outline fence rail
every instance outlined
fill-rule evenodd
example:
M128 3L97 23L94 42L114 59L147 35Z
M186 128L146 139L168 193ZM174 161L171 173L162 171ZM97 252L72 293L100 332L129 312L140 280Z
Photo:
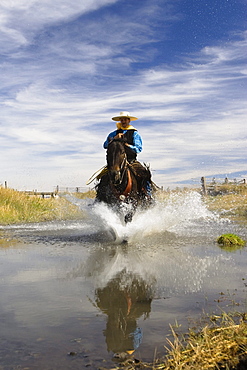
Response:
M54 198L60 193L84 193L93 189L87 186L73 187L61 187L57 185L54 189L53 191L45 191L31 190L19 191L22 193L32 196L39 196L43 198L48 197ZM8 189L8 184L6 180L2 185L0 182L0 187L7 189Z
M31 191L23 191L21 192L31 196L40 196L43 198L49 197L54 198L60 193L83 193L91 190L90 188L82 187L62 187L56 186L54 191L50 192L40 191L35 190Z
M67 192L72 193L83 193L91 190L92 188L84 186L76 187L61 187L57 185L55 189L55 192L58 193L65 193L63 192L69 193Z
M41 196L43 198L49 197L54 198L57 196L57 192L46 192L30 191L23 191L21 192L27 195L34 196Z

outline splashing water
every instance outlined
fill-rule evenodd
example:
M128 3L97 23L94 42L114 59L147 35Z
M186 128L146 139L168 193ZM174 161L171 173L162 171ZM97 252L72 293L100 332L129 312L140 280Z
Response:
M132 222L125 225L114 211L103 203L94 205L89 212L94 224L102 230L110 230L115 243L97 248L90 256L84 271L90 275L97 287L104 287L124 270L124 276L128 277L130 282L123 281L124 284L131 284L131 278L137 276L155 291L156 297L165 296L179 292L188 293L200 291L204 285L208 284L212 285L218 274L224 276L224 265L229 257L216 254L208 255L205 249L206 237L201 242L202 228L204 236L208 228L210 233L209 244L212 245L214 238L212 234L218 231L222 224L220 217L208 210L200 194L193 192L172 194L164 201L158 201L154 207L143 211L139 210L135 213ZM184 247L180 248L179 245L183 244L184 236L189 236L189 248ZM201 238L195 239L197 250L190 250L192 240L195 235ZM121 241L128 241L128 246L123 245Z
M137 210L133 217L132 222L125 224L114 210L103 203L96 204L91 207L88 207L87 212L94 226L99 228L102 230L108 230L117 244L125 240L132 241L139 240L153 234L167 231L176 233L181 232L194 222L199 220L220 222L220 218L208 210L203 202L202 197L196 192L185 193L171 194L166 201L158 201L153 207L146 210Z

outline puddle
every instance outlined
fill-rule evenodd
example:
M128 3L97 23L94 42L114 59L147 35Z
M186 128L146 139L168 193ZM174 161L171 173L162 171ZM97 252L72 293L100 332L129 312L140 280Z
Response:
M113 366L112 360L114 353L135 351L135 358L152 362L154 353L163 355L166 338L171 338L169 324L180 323L185 332L190 321L200 316L203 312L214 313L221 310L246 311L247 302L246 247L230 252L219 247L215 242L217 237L223 233L235 233L247 240L246 229L227 220L223 221L216 215L207 210L197 193L171 197L166 203L158 204L147 212L136 213L132 222L125 227L112 211L103 205L91 206L89 200L84 201L72 200L88 215L81 220L68 222L57 222L1 227L0 258L0 287L1 291L0 310L0 369L80 369L84 367L95 369L101 366ZM121 243L127 239L129 243Z

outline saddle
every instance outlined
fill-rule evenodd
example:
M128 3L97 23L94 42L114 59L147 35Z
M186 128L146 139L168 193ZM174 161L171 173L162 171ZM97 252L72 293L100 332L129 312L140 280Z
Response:
M139 161L136 160L129 163L131 171L133 172L135 176L146 181L151 181L151 174L148 164L147 166L144 162L143 166Z

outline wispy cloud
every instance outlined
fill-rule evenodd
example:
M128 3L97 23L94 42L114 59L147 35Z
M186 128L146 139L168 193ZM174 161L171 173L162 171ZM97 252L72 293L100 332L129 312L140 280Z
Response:
M44 0L41 2L38 0L2 0L0 5L1 13L0 21L1 29L1 34L9 41L11 45L5 44L9 48L10 46L14 47L27 44L38 30L50 25L65 21L86 13L97 10L103 6L113 4L119 0L86 0L82 1L72 0Z

